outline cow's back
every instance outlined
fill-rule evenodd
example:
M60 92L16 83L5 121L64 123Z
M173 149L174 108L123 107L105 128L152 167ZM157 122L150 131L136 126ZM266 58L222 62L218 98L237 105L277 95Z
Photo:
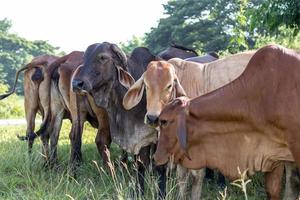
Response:
M255 51L247 51L249 52L244 52L233 55L230 56L210 63L204 64L204 84L205 90L204 88L205 93L210 92L227 84L235 79L240 76L245 69L247 65L252 57L254 55Z
M250 51L233 55L210 63L204 64L197 63L176 58L168 60L174 67L178 78L188 97L193 98L204 94L210 92L227 84L235 79L240 76L245 69L249 61L255 52L254 51Z

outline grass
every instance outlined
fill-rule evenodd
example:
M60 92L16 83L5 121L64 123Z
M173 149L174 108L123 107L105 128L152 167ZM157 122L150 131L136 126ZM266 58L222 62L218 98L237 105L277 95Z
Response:
M68 175L68 161L70 148L68 135L70 128L70 123L65 121L60 136L58 153L59 159L59 164L56 168L51 170L43 167L43 159L41 153L41 144L38 140L34 146L33 153L30 157L27 153L27 144L18 140L15 135L16 133L25 134L25 126L1 126L0 133L0 199L25 200L47 199L51 200L72 199L122 199L155 199L155 194L157 190L157 180L153 173L147 173L146 180L146 193L144 197L138 197L135 188L136 172L133 161L129 165L122 168L118 162L121 152L117 145L112 145L111 156L113 163L111 170L104 170L94 142L96 130L87 125L84 131L82 149L84 161L78 171L78 176L76 180ZM227 185L226 198L222 198L216 185L205 183L203 190L203 199L225 199L236 200L245 199L244 194L241 189L229 183ZM247 184L247 194L249 200L260 199L265 199L266 195L264 191L262 177L260 173L252 178L251 182ZM177 195L176 179L174 175L169 176L167 186L167 199L176 199Z
M25 114L24 113L24 97L22 96L18 96L14 94L0 101L0 119L11 119L24 118ZM1 83L0 86L1 88Z

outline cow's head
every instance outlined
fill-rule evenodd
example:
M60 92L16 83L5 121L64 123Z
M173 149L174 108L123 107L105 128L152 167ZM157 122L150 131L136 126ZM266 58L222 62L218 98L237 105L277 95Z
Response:
M165 61L153 61L149 64L147 69L141 77L136 83L132 85L125 95L123 99L123 105L126 109L130 109L137 105L141 101L143 94L144 89L146 90L147 104L147 112L145 116L145 123L154 126L158 126L158 117L165 105L175 98L181 96L185 96L185 92L180 84L175 72L173 65Z
M165 107L160 115L158 120L160 131L158 141L158 145L156 151L154 155L154 159L157 165L161 165L167 163L171 156L174 156L174 162L177 163L186 157L190 159L187 149L187 134L186 125L187 105L189 101L186 97L182 97L176 99L169 104Z
M87 92L93 96L97 105L103 107L107 107L109 101L108 97L112 88L116 84L121 84L128 89L134 82L133 78L127 71L127 59L124 53L117 45L106 42L102 43L97 43L89 46L85 52L84 57L84 62L72 80L72 87L75 92L80 92L82 93Z

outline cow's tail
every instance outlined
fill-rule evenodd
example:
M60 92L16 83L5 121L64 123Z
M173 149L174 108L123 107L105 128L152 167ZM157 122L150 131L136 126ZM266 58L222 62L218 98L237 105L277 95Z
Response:
M16 86L17 82L20 72L21 72L31 67L31 65L26 65L26 66L20 69L16 72L15 79L13 87L11 91L5 94L1 95L0 96L0 100L4 99L14 93L15 91Z
M40 127L40 129L35 132L33 132L28 135L24 136L17 135L18 139L22 141L32 141L32 142L38 137L41 135L43 135L49 125L49 117L51 116L46 116L46 118L43 122Z

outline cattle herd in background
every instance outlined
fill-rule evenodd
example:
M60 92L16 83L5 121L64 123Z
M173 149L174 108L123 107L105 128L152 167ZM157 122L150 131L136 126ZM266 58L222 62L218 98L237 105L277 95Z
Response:
M138 188L140 195L144 194L144 174L152 162L150 152L154 152L155 170L158 175L159 192L156 197L163 199L166 193L166 167L170 159L176 164L179 190L179 199L201 199L202 184L204 177L212 179L215 172L210 169L218 169L218 186L224 186L226 176L230 181L239 178L237 167L251 175L258 171L265 173L265 187L268 199L279 200L283 174L286 177L284 199L297 199L299 194L299 175L298 170L300 166L300 132L300 67L300 53L277 45L268 45L256 51L242 52L219 60L217 53L210 53L199 57L195 51L175 44L155 56L146 47L138 47L128 56L115 44L104 42L90 45L85 52L74 51L67 55L60 57L49 55L38 56L17 72L14 87L9 93L1 95L0 99L6 98L15 91L17 80L20 72L24 71L24 94L27 125L26 135L18 138L28 141L28 149L30 153L35 138L40 136L47 165L54 166L57 162L57 145L63 119L70 119L72 123L70 134L71 147L70 164L74 176L77 168L82 160L81 150L84 121L88 121L97 131L95 142L102 158L104 166L108 166L110 145L112 141L123 150L124 154L130 153L135 155L138 169ZM34 133L36 113L42 114L42 123L40 129ZM192 182L191 198L186 196L187 183Z

